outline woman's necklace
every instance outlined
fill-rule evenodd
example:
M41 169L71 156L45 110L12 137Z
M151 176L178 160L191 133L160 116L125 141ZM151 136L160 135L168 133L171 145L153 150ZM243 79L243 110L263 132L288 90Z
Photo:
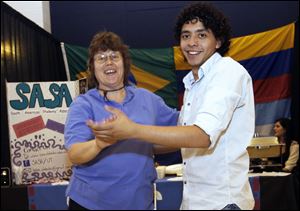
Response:
M113 92L118 91L124 88L126 86L123 86L117 89L112 90L108 90L102 89L98 87L98 90L103 91L105 101L109 101L109 99L107 97L107 93L109 92Z

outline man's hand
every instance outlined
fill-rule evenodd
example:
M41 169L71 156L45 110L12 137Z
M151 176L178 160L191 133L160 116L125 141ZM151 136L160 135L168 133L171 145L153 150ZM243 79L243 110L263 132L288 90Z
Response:
M112 117L108 118L110 119L105 120L101 123L93 122L95 121L89 120L85 123L92 129L95 136L95 143L97 147L101 150L117 142L115 141L117 140L110 139L112 140L103 140L98 136L97 135L97 130L93 129L97 127L97 125L105 123L107 121L112 121Z
M134 134L136 124L129 119L123 112L118 109L109 106L105 106L106 110L112 113L112 116L108 119L107 119L102 122L98 123L96 123L92 121L91 120L87 121L87 125L92 129L95 135L96 139L103 140L101 141L112 142L110 143L124 139L132 138Z

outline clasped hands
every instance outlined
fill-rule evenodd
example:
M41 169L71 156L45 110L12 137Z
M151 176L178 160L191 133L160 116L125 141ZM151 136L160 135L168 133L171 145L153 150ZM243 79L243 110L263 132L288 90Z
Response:
M134 127L135 123L130 120L123 112L118 109L109 106L105 106L105 109L111 113L113 114L107 119L106 119L101 122L95 122L89 119L86 123L92 130L95 136L96 141L98 146L101 145L103 149L103 145L107 146L115 143L120 140L130 138L134 131ZM102 143L105 142L107 143Z

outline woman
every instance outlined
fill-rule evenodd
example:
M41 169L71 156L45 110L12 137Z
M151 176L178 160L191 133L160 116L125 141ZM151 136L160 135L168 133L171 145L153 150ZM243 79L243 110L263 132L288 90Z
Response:
M284 144L285 144L285 152L283 155L283 160L284 166L282 170L288 172L292 172L293 169L297 166L297 162L299 157L299 145L297 141L293 139L292 141L290 124L291 120L287 118L280 118L275 121L273 131L274 129L274 135L279 138L278 139L279 143Z
M130 139L117 142L103 142L88 125L92 122L100 122L109 119L110 113L104 109L105 105L113 106L123 111L135 122L152 125L177 125L178 112L174 109L169 108L160 97L144 89L128 86L128 77L130 73L130 60L128 48L122 41L120 37L112 32L100 32L95 35L90 43L88 66L90 74L89 85L92 89L75 99L69 110L65 128L65 144L70 160L74 163L73 172L66 194L70 198L69 209L115 209L125 209L129 210L144 209L153 209L153 183L156 178L156 173L153 160L153 145L148 143Z

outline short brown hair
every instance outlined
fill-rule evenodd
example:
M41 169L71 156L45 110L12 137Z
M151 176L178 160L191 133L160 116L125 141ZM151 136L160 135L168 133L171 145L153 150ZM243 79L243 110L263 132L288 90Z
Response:
M122 39L118 35L113 32L103 31L104 32L99 32L95 34L90 44L89 49L88 67L89 77L88 76L89 81L88 82L89 88L94 88L99 86L99 82L97 80L95 76L94 57L100 50L105 51L109 49L113 51L119 51L121 54L123 59L124 69L124 77L123 81L124 85L128 85L128 78L130 74L130 67L131 61L129 51L129 47L123 43Z

